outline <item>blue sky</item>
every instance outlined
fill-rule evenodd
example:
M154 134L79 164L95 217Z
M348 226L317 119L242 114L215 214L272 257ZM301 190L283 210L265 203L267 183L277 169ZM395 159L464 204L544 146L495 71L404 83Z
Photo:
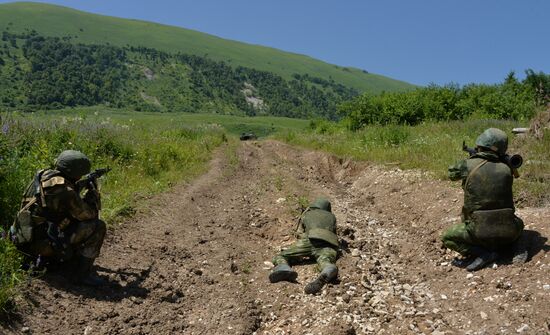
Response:
M151 21L188 28L230 39L273 47L284 50L308 55L330 63L346 66L352 66L419 85L455 83L499 83L513 69L521 79L526 68L550 73L550 0L380 0L376 1L280 0L273 1L251 0L154 0L49 0L44 2L57 4L100 14Z

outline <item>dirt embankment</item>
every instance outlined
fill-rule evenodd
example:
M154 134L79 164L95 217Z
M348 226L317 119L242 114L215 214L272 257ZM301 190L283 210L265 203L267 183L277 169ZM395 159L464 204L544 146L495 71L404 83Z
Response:
M110 233L98 261L100 273L111 278L110 287L92 289L67 285L60 274L53 273L31 282L18 317L10 319L0 331L9 334L398 334L548 334L550 330L550 266L548 237L549 208L526 208L519 211L534 239L532 258L525 266L510 265L505 261L473 274L449 266L454 255L440 248L439 236L444 228L458 221L463 194L456 184L431 180L419 172L384 168L340 160L326 154L298 149L273 141L242 143L238 150L239 164L232 167L221 154L214 160L208 173L189 185L180 185L150 201L147 209ZM268 283L269 262L280 247L291 243L301 197L313 198L321 194L331 199L345 247L337 264L340 269L339 281L325 287L320 295L308 296L303 293L303 285L316 276L312 265L297 266L299 283Z

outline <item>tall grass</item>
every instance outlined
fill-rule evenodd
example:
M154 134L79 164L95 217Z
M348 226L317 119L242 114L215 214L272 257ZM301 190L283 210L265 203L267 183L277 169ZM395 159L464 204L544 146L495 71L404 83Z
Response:
M447 167L458 160L466 158L467 154L461 150L463 139L470 146L474 146L475 140L479 134L489 127L499 128L507 132L511 140L509 152L521 154L524 158L524 165L520 170L521 177L516 182L515 187L518 204L523 205L542 205L550 202L550 136L548 129L543 140L537 140L531 137L516 137L511 132L513 127L527 126L514 121L488 120L471 120L467 121L430 122L412 126L403 125L367 126L357 131L349 131L345 125L323 121L311 122L311 130L304 132L290 131L279 133L275 137L288 143L326 151L341 156L399 167L405 169L421 169L429 172L437 179L447 179Z
M0 313L6 312L13 306L13 302L12 298L16 295L18 286L26 277L26 273L21 268L22 256L11 242L5 238L1 238L0 241ZM0 228L4 237L5 232Z

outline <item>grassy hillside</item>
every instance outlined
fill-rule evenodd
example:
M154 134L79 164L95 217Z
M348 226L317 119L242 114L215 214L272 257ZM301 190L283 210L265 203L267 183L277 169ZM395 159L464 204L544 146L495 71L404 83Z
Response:
M179 53L172 54L149 48L139 47L121 47L106 45L71 43L69 38L39 36L35 31L17 34L2 30L0 46L0 106L12 110L58 109L64 107L103 105L139 111L174 112L205 112L221 114L252 115L271 115L302 118L318 117L338 120L337 105L358 95L358 91L335 82L312 76L295 74L290 81L273 73L240 66L233 67L222 61L215 61L206 57Z
M169 52L178 52L206 56L215 60L224 60L235 66L243 66L271 72L288 79L294 74L307 74L325 79L333 79L338 83L363 91L375 93L382 91L400 91L415 87L407 83L353 68L346 68L326 63L307 56L285 52L276 49L237 42L182 28L135 20L124 19L87 13L60 6L27 2L18 2L0 5L0 30L9 29L10 32L22 32L28 29L33 29L46 36L74 36L74 41L84 43L108 43L118 46L143 46Z

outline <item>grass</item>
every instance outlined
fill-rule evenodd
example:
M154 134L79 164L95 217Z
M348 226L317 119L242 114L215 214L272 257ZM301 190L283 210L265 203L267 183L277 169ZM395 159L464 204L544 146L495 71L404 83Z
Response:
M550 202L550 163L550 132L546 130L546 135L543 140L517 137L511 134L512 128L526 125L511 121L485 120L471 120L469 121L437 122L424 123L417 126L390 125L384 126L368 126L359 131L353 132L337 124L328 122L312 123L314 128L306 132L289 131L276 134L275 138L299 146L326 151L340 156L392 166L398 166L403 169L421 169L430 173L437 179L447 180L447 166L457 161L466 158L467 154L461 150L463 139L470 146L474 146L475 139L484 130L490 127L496 127L504 130L509 134L511 141L508 152L521 154L524 158L524 165L520 170L521 177L515 181L516 199L519 205L541 206Z
M54 111L44 111L36 113L40 118L50 120L58 119L60 117L72 117L77 116L84 120L95 122L108 122L123 126L128 126L135 125L141 127L167 127L174 123L190 127L203 126L208 125L214 127L222 127L229 135L239 135L244 132L254 132L260 137L265 137L277 132L292 131L300 131L308 127L309 121L300 119L279 117L266 116L246 117L242 116L200 113L168 113L164 114L156 112L139 112L101 107L84 107L82 108L70 108Z
M0 314L9 311L13 306L13 298L17 293L17 289L20 283L22 283L26 277L26 273L21 269L22 257L11 242L4 238L0 239Z
M304 55L286 52L277 49L233 41L191 30L148 22L97 15L54 5L24 2L0 4L0 29L12 32L22 32L28 29L33 29L46 36L73 36L75 42L101 44L109 43L118 46L143 46L169 52L179 52L209 57L215 60L228 62L235 66L243 66L276 73L289 80L294 73L306 74L327 79L332 78L338 83L355 88L362 92L400 91L413 88L413 85L386 77L365 72L359 69L342 67L326 63Z

